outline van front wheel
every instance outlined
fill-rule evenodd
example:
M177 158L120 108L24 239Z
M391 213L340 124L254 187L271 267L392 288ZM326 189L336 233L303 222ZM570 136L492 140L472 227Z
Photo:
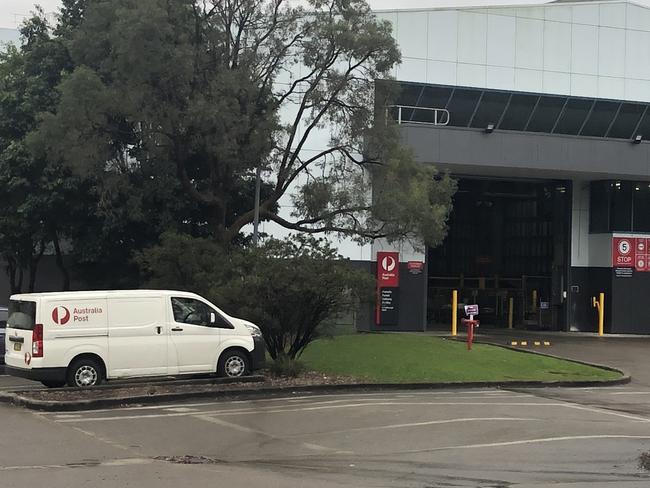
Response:
M101 385L103 378L103 371L101 365L95 360L91 358L81 358L74 361L69 367L67 377L67 383L69 387L83 388Z
M249 368L249 362L246 354L238 350L230 350L223 353L218 363L217 372L218 376L225 377L240 377L248 374Z

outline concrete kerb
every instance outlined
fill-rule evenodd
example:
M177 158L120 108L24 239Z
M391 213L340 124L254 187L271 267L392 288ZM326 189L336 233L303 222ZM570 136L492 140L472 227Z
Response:
M629 375L612 380L564 381L520 381L474 382L421 383L395 384L397 383L378 384L372 383L356 384L268 387L263 388L214 391L201 391L125 397L119 398L91 399L65 401L51 401L28 398L29 392L10 392L0 393L0 401L35 410L57 412L89 410L119 406L164 403L182 400L209 398L226 400L267 398L297 394L301 395L348 392L371 392L421 390L446 390L476 388L508 388L573 387L594 387L620 385L630 382Z

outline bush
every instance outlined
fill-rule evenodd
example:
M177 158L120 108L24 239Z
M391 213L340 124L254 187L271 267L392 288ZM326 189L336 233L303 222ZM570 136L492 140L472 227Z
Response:
M298 357L310 342L328 332L327 327L337 315L357 309L360 301L372 298L373 278L369 273L353 266L339 255L326 241L300 235L292 239L266 241L258 248L241 248L224 249L214 241L166 233L160 245L146 250L137 256L136 260L149 286L194 291L207 298L230 314L244 318L257 324L262 330L269 353L274 360L285 356L290 359Z
M291 359L283 355L272 361L270 365L269 370L273 376L282 377L295 378L306 370L306 366L300 361L296 359Z

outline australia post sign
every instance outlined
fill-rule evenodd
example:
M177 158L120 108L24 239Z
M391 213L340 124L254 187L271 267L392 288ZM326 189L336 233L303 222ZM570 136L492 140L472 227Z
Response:
M376 325L397 325L398 321L398 302L399 280L399 252L377 252L377 282Z
M650 246L650 236L635 235L631 236L614 235L612 239L612 266L615 268L633 268L639 272L650 272L650 252L647 247Z

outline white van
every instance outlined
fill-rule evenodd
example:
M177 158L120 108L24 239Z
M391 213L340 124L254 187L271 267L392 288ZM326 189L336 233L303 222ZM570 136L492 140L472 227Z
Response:
M247 321L229 316L204 298L189 292L152 290L125 290L19 294L10 298L5 341L5 370L7 374L39 381L49 387L71 386L84 387L98 385L107 379L203 373L216 373L222 376L239 377L262 366L265 354L264 342L258 327Z

